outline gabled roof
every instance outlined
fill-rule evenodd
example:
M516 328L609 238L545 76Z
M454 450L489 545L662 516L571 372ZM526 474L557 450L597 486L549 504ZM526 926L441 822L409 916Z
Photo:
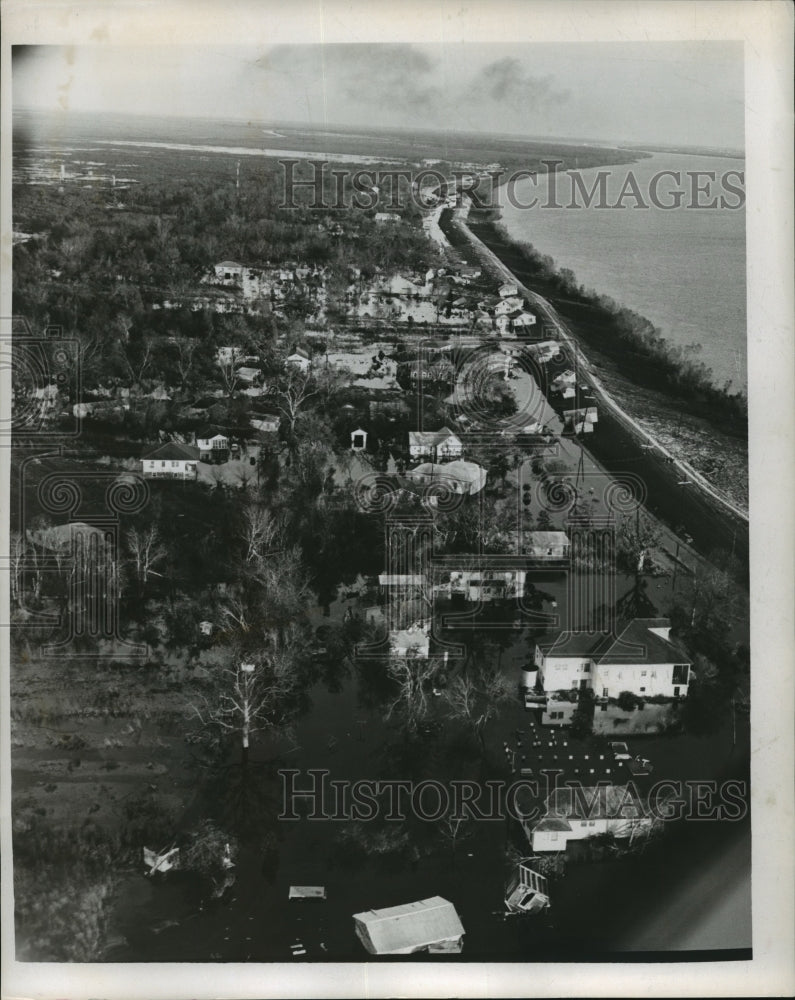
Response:
M452 903L438 896L398 906L353 914L357 933L368 951L374 954L390 954L409 953L437 942L461 938L465 932L459 917Z
M199 449L193 446L183 444L176 442L169 442L157 448L144 454L142 458L146 460L169 460L198 461L199 457Z
M569 823L564 819L552 816L547 816L540 820L538 824L534 827L534 832L568 832L572 829Z
M447 439L453 437L459 440L457 436L450 428L444 426L436 431L409 431L409 438L410 444L416 445L435 446L439 445Z
M227 260L219 263L214 266L218 267L243 267L244 265L234 261Z
M687 654L676 644L651 631L652 628L662 629L670 627L670 620L662 618L652 619L634 619L622 627L617 637L603 633L575 632L560 632L537 644L547 657L588 657L601 665L621 664L628 666L640 666L687 661Z
M656 619L635 619L625 626L617 638L598 658L599 664L663 664L682 660L686 655L679 646L650 630L670 627L670 620L662 618Z
M226 437L228 436L222 428L214 425L204 425L206 426L201 426L195 430L195 435L197 439L211 439L217 436Z
M550 795L547 801L548 815L578 820L618 818L637 818L641 808L637 794L630 794L626 785L621 786L611 785L584 787L575 789L570 787L558 787Z

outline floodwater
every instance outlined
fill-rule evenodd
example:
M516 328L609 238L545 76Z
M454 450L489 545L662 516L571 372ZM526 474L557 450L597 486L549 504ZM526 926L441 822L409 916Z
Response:
M675 941L659 919L664 906L678 913L689 896L688 879L708 880L715 906L723 905L735 929L719 947L746 947L750 940L741 933L748 920L743 891L722 902L720 871L706 869L716 847L729 851L732 879L742 888L749 864L749 824L681 823L636 858L570 864L564 877L551 881L552 908L541 918L505 918L502 889L511 870L505 851L510 847L524 857L532 853L512 820L470 821L453 852L436 824L418 822L410 834L418 850L379 854L371 843L363 853L345 849L341 839L347 824L338 819L280 819L287 781L278 770L296 769L295 789L312 788L308 769L328 769L330 779L437 779L446 784L454 778L515 780L507 764L502 765L502 744L541 720L524 709L517 694L485 728L489 766L456 723L446 720L439 701L432 706L444 725L438 734L408 742L398 722L385 722L376 661L363 660L348 669L332 664L308 693L308 707L296 725L295 746L255 744L246 763L234 749L224 765L197 776L196 795L183 820L186 828L208 814L240 841L235 884L219 899L210 899L194 877L178 873L149 880L141 871L126 877L119 894L111 932L116 944L104 957L110 961L354 961L368 958L354 934L352 915L363 910L394 905L438 894L454 902L466 931L463 960L571 960L622 951L700 948L698 912L678 922ZM630 748L653 761L656 777L679 781L746 774L747 719L738 718L735 745L730 726L710 738L653 736L630 738ZM502 635L503 653L494 652L507 679L518 687L517 657L529 649L526 630ZM535 582L547 612L566 603L566 582L564 574L552 571ZM327 901L288 901L289 886L325 885ZM635 580L622 576L617 583L619 598L632 589ZM330 616L337 621L350 603L334 602ZM545 739L567 739L573 749L581 744L544 728ZM291 945L301 942L307 955L292 959ZM333 813L335 800L329 795L325 808ZM604 749L605 739L587 744Z
M369 838L358 849L345 840L352 826L343 819L310 819L299 805L296 819L281 818L290 780L296 790L312 789L311 769L328 770L328 780L436 780L448 787L452 779L516 781L515 766L532 766L529 733L543 733L544 742L567 740L569 750L607 752L607 741L617 736L654 765L653 778L677 782L748 777L748 718L740 716L709 737L613 734L581 740L541 725L540 712L526 710L519 696L520 669L532 649L530 633L516 608L496 616L485 606L470 620L470 630L443 636L462 643L487 638L482 654L497 663L515 695L485 727L485 754L434 698L430 716L442 724L439 730L409 741L397 720L385 721L385 691L378 660L326 664L310 690L291 745L256 744L245 762L234 749L225 763L197 776L196 795L183 820L186 829L208 815L240 842L235 883L217 900L194 877L179 873L148 880L141 871L126 878L118 894L107 961L358 961L370 959L355 936L352 914L438 895L454 902L466 932L462 961L565 961L612 958L673 960L750 948L750 821L669 823L663 836L632 857L568 860L565 876L550 879L551 909L539 917L506 917L503 890L516 859L532 853L517 823L509 818L468 821L453 848L437 822L358 824L356 830ZM639 593L634 576L615 576L615 600L642 617L665 613L674 598L685 602L693 584L685 577L644 580ZM569 581L564 570L546 569L530 575L540 611L564 624L569 620ZM521 411L510 420L540 419L559 431L559 421L526 371L510 381ZM325 885L327 900L288 900L290 885ZM354 598L333 602L328 619L316 611L317 624L360 611ZM584 453L582 475L590 476L599 499L607 479ZM577 442L563 438L560 457L574 465L581 453ZM588 614L599 604L601 587L585 587ZM332 816L337 803L332 791L323 804ZM518 749L509 766L503 745ZM411 838L402 848L394 841L403 831ZM378 850L391 833L392 850ZM299 771L292 779L279 772ZM676 928L662 918L668 912Z

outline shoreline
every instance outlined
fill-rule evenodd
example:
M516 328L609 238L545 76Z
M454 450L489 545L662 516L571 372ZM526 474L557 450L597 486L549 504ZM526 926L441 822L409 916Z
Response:
M516 283L544 322L554 329L557 338L566 343L570 353L577 356L585 380L590 383L600 404L600 427L585 446L610 473L620 471L630 461L634 470L642 474L653 500L649 507L669 525L684 528L696 541L697 546L705 556L717 549L730 550L744 564L748 557L748 512L728 498L691 465L675 455L626 411L597 375L579 337L570 328L547 299L527 286L528 277L519 267L511 266L477 234L469 226L469 214L473 204L471 199L465 208L457 209L441 220L441 227L449 237L451 231L460 237L450 243L461 252L463 242L478 262L501 280ZM478 223L478 229L493 236L495 241L519 254L521 247L501 239L493 219Z

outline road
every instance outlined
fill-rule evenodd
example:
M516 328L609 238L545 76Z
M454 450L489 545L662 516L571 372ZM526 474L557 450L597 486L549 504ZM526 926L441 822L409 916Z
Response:
M647 508L679 536L686 537L704 557L719 549L732 553L742 565L748 565L748 513L734 504L687 463L677 458L629 415L604 387L572 333L551 304L544 298L521 283L510 269L472 232L467 223L469 200L454 211L450 223L466 241L480 262L500 280L516 285L558 340L564 344L572 365L592 389L599 405L599 429L588 442L588 449L609 474L631 472L640 477L646 485L648 495Z

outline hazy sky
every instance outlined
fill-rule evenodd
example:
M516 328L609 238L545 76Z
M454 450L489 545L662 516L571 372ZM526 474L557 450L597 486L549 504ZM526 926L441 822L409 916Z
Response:
M307 123L438 128L669 144L744 147L743 52L740 43L660 43L482 44L472 43L443 46L406 44L286 45L263 48L174 46L116 47L99 45L72 47L38 46L14 51L13 84L14 106L149 113Z

